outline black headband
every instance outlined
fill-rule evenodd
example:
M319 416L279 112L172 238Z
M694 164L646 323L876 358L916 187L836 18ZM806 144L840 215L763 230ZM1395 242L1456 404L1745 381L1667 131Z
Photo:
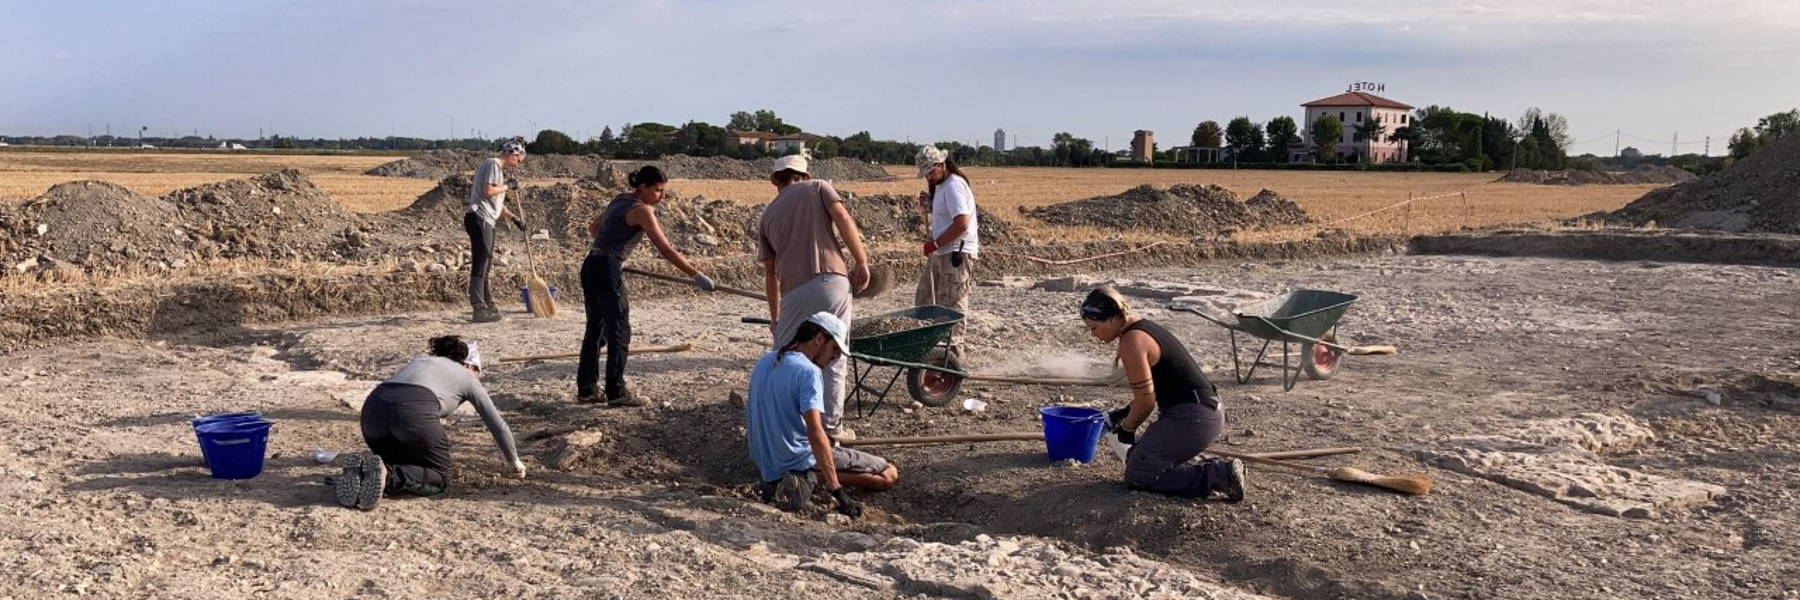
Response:
M1123 309L1114 299L1097 291L1089 295L1079 308L1083 319L1099 321L1106 320L1123 315Z

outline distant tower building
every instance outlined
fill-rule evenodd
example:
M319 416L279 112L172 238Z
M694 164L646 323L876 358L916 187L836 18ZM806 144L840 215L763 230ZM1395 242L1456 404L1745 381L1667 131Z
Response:
M994 136L994 142L993 146L997 151L1004 152L1007 150L1006 145L1006 135L1003 129L996 129Z
M1153 162L1155 145L1153 132L1149 130L1136 130L1131 143L1131 158L1136 161L1143 162Z

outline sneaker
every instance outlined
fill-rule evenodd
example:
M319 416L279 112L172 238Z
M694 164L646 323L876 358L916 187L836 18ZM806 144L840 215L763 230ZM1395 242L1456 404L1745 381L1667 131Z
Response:
M1226 463L1227 471L1227 481L1222 491L1227 502L1234 503L1240 502L1244 499L1246 488L1246 470L1242 461L1235 459L1228 459Z
M356 507L365 511L372 510L384 494L387 480L387 469L380 456L369 454L362 458L360 466L360 479L355 500Z
M342 506L348 508L356 507L361 483L362 462L360 454L346 454L342 460L343 468L339 475L328 478L328 482L333 488L336 501Z
M597 404L602 403L606 400L598 394L593 393L583 394L578 393L575 398L575 401L580 404Z
M836 441L854 441L858 438L856 432L848 426L839 426L835 432L831 432L829 436Z
M775 495L779 480L775 481L759 481L756 485L756 491L761 502L768 504L773 504L775 500Z
M488 323L499 322L503 320L503 316L497 311L479 311L474 314L472 321L476 323Z
M813 482L808 473L800 472L790 472L785 474L776 486L773 494L775 507L790 512L799 512L809 504L813 491Z
M618 394L608 398L606 402L609 407L641 407L648 406L647 402L641 399L629 390L624 390Z

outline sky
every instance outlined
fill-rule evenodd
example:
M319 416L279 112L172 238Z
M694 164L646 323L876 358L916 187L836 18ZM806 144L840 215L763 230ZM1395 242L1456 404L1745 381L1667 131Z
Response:
M0 50L0 135L112 133L254 137L260 132L306 137L528 135L547 127L586 137L633 121L724 123L732 111L766 108L813 133L844 135L866 130L878 138L991 144L997 127L1022 145L1044 145L1065 130L1119 150L1137 129L1153 130L1162 148L1185 144L1198 121L1299 116L1301 103L1339 93L1358 80L1385 83L1385 97L1417 106L1436 105L1515 118L1530 106L1566 115L1577 153L1612 154L1615 139L1648 153L1698 152L1712 135L1712 154L1724 152L1724 137L1764 115L1800 106L1800 1L1550 0L1391 2L1357 0L1253 2L1191 0L887 2L559 1L433 1L165 0L154 2L0 0L9 20Z

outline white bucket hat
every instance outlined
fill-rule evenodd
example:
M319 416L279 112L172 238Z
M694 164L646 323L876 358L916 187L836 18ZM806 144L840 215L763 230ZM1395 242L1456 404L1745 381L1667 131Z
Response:
M515 155L526 155L526 150L525 145L517 141L507 141L502 146L502 154Z
M776 158L773 162L771 173L777 173L786 170L793 170L802 173L808 173L808 161L803 155L795 154Z
M922 178L925 177L930 169L937 164L945 162L948 158L947 152L935 146L927 145L922 147L915 157L915 162L919 169L918 177Z

